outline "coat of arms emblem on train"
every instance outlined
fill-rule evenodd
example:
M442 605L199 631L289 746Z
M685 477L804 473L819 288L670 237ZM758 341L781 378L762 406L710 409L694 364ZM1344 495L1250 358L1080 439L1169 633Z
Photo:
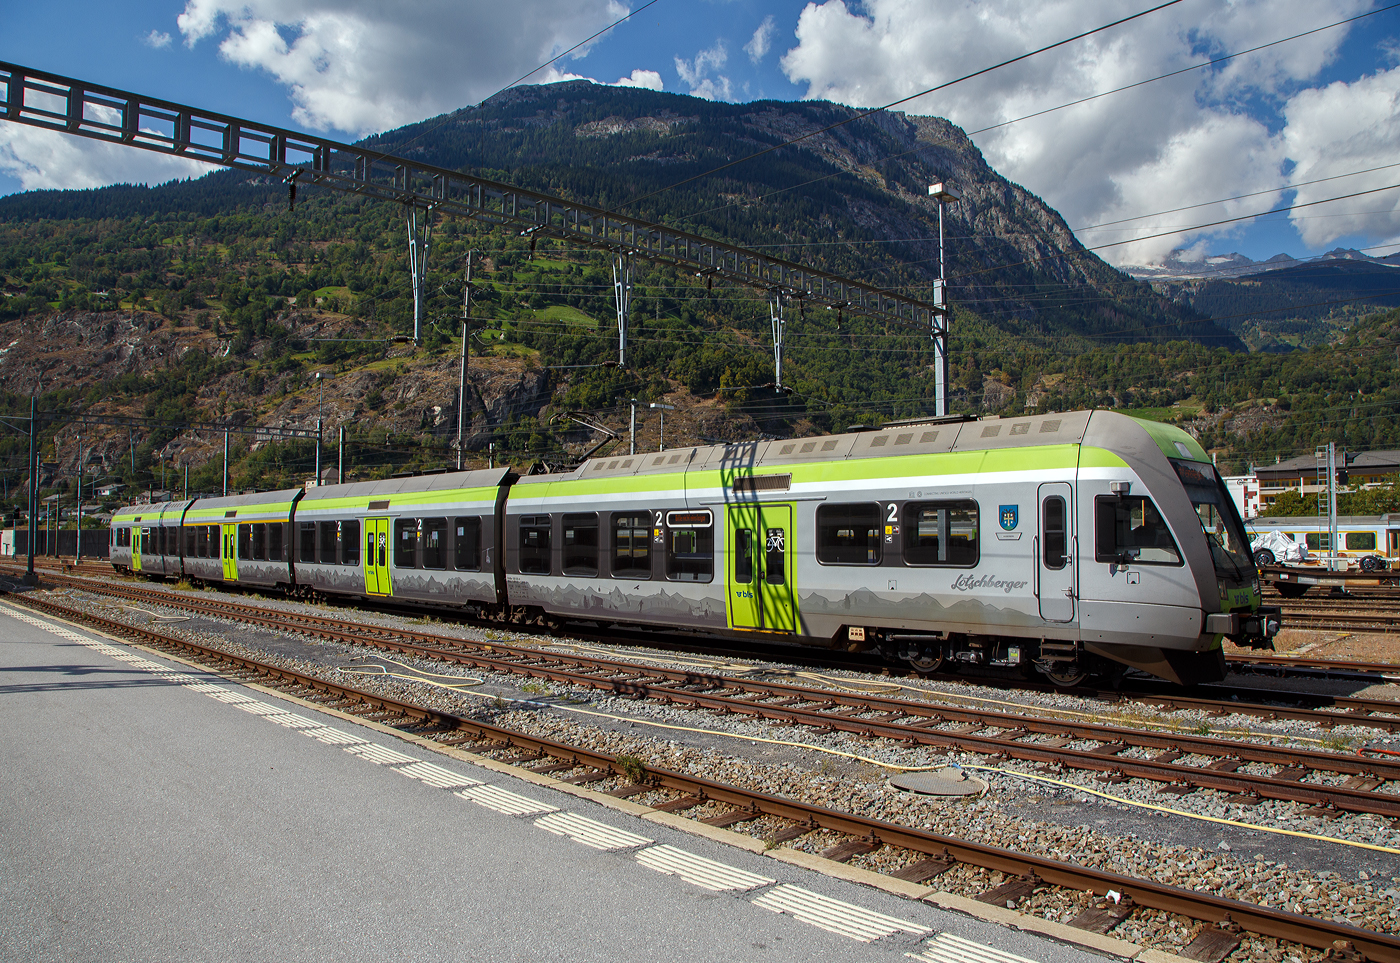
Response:
M1001 505L999 509L1000 524L1003 529L1007 531L1013 530L1017 527L1018 521L1018 505Z

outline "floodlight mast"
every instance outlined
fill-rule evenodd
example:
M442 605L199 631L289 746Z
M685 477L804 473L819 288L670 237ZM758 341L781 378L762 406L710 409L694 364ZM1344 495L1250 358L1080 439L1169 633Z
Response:
M934 306L936 310L931 317L931 335L934 342L935 360L935 415L939 417L948 415L948 384L950 374L948 356L949 323L950 317L948 312L946 278L944 224L944 210L945 204L957 201L958 197L940 182L929 185L929 195L937 202L939 234L939 277L935 284Z

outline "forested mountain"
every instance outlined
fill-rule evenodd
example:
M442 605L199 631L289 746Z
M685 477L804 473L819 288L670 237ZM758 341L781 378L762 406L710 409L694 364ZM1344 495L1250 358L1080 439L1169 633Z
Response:
M1239 335L1251 350L1283 352L1336 341L1357 319L1385 307L1400 306L1400 268L1380 259L1338 256L1235 278L1220 278L1190 282L1157 282L1156 286L1182 304L1216 320L1224 328Z
M282 181L224 171L190 182L72 192L33 192L0 199L0 411L25 412L32 393L50 417L43 440L51 484L71 487L81 429L91 476L148 487L173 486L187 464L195 491L221 487L222 433L182 431L188 422L327 429L324 463L334 464L336 432L347 430L347 468L363 475L454 465L464 266L473 250L471 366L462 418L468 462L562 460L598 438L560 415L572 409L625 433L632 398L640 402L639 448L658 446L660 422L647 403L668 403L667 443L813 433L931 411L932 355L928 334L798 306L789 315L783 392L776 391L765 293L641 262L634 280L627 367L618 369L612 271L606 255L463 220L439 219L428 261L427 326L421 346L402 343L412 318L403 211L398 205L303 187L292 210ZM578 82L512 90L483 105L372 138L369 145L756 247L882 286L926 297L937 274L937 214L926 185L941 180L961 196L946 220L953 315L953 410L977 413L1114 404L1182 421L1229 456L1264 458L1270 445L1307 442L1332 423L1333 383L1349 370L1349 397L1388 398L1394 383L1370 361L1396 321L1384 316L1369 338L1282 358L1244 354L1239 339L1083 250L1056 211L991 170L962 131L943 120L882 113L826 130L854 112L825 102L731 104ZM314 447L251 435L233 438L232 486L269 489L310 477ZM0 435L0 467L9 490L24 478L23 439ZM687 179L807 132L814 136L704 178ZM80 426L81 415L144 417L147 427ZM1372 419L1346 429L1358 441L1389 437L1391 422Z

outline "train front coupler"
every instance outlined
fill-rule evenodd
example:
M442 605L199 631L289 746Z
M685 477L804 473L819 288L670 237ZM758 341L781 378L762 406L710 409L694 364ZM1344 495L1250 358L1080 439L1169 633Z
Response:
M1270 650L1274 649L1274 639L1281 627L1281 608L1272 606L1262 606L1252 612L1232 613L1211 613L1206 616L1206 631L1210 634L1220 634L1228 638L1235 646Z

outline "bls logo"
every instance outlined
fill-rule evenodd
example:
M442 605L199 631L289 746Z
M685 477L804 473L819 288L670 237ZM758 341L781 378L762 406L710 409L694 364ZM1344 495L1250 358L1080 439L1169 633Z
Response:
M1018 521L1018 505L1001 505L999 509L1001 527L1007 531L1012 531L1017 527Z

